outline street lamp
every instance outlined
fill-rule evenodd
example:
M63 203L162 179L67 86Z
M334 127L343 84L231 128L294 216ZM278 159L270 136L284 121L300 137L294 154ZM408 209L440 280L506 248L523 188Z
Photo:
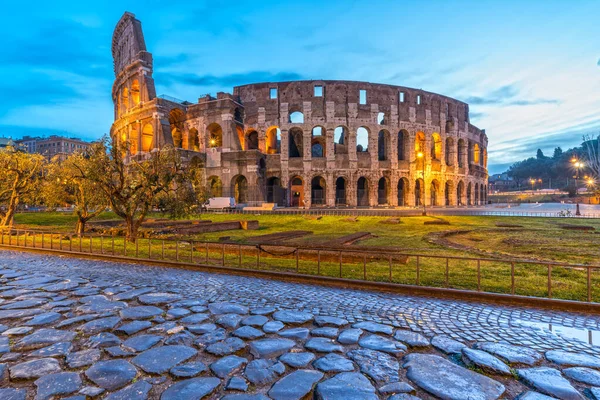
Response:
M575 157L570 161L574 164L573 165L576 170L576 211L575 216L580 216L581 215L579 206L578 189L579 170L585 165Z
M530 179L530 181L532 188L532 196L534 193L534 185L536 181L535 179Z
M422 166L423 184L421 189L422 193L422 197L423 211L422 215L424 216L428 215L426 214L425 193L425 166L424 153L422 152L418 152L417 154L417 158L422 160Z

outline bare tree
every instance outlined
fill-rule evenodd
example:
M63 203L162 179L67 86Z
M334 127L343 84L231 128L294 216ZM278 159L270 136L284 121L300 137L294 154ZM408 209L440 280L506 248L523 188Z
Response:
M51 207L68 206L73 206L78 219L75 232L80 236L85 232L86 223L91 219L99 215L109 204L108 199L104 191L99 189L98 184L85 178L93 166L88 157L81 153L70 154L63 162L56 156L48 166L42 194L46 204Z
M44 163L44 157L38 154L30 154L25 152L19 151L12 147L8 147L0 150L0 228L11 227L13 223L15 213L19 204L28 197L31 198L35 195L42 177L42 170Z
M108 198L113 212L126 221L126 237L128 241L135 242L138 235L139 228L150 210L155 206L157 195L169 188L178 174L182 171L180 159L177 152L171 148L165 148L151 152L143 158L131 157L124 157L128 152L127 145L118 141L111 142L109 138L104 138L102 141L92 146L88 152L91 169L85 173L86 179L96 184L99 189L103 191Z

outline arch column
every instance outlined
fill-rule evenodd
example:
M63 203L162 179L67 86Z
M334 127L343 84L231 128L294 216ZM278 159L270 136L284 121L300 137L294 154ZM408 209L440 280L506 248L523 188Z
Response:
M304 191L303 196L304 194L304 208L310 208L311 206L311 200L312 190L311 179L313 179L305 176L307 175L302 175Z
M389 183L388 188L388 201L391 206L397 207L398 205L398 185L399 177L395 176L392 176Z
M347 180L346 183L346 201L348 206L352 207L356 207L357 205L357 180L356 176L350 175Z
M281 144L280 142L281 150L280 159L287 162L289 159L289 133L288 129L280 129L281 131Z
M369 179L369 207L374 207L378 205L378 181L380 181L376 178L374 179Z
M334 207L335 205L335 199L336 189L335 180L333 174L329 173L324 176L324 178L326 182L326 205L329 207Z

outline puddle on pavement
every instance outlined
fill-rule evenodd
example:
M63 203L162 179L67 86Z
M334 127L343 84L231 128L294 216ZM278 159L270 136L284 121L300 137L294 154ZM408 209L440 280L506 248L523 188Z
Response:
M541 329L541 330L548 331L557 336L570 339L576 339L594 346L600 346L600 331L592 330L584 328L580 328L568 327L560 325L541 322L525 321L519 320L511 324L520 326L524 326Z

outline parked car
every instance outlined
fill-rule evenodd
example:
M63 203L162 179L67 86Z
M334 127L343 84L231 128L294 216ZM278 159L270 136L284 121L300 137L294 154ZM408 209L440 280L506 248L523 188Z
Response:
M232 197L213 197L215 198L210 198L204 206L205 210L225 210L234 209L236 206L236 200Z

